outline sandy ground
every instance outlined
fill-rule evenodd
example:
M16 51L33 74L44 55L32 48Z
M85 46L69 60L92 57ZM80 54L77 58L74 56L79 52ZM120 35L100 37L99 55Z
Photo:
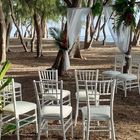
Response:
M32 80L38 80L38 70L44 68L50 68L52 65L56 56L57 50L53 47L46 45L44 48L44 56L40 58L35 58L36 54L34 53L25 53L21 47L17 48L12 47L10 52L8 52L8 58L12 64L10 69L7 75L15 78L15 81L22 83L22 89L23 99L32 102L36 102L35 94L33 89L33 85ZM138 89L128 92L127 98L124 98L124 94L121 90L115 95L114 110L114 117L116 137L117 140L140 140L140 95L138 95ZM82 55L84 59L71 59L71 65L70 69L67 74L58 78L64 80L64 88L70 90L72 95L73 117L74 119L75 113L75 91L76 89L75 84L74 73L74 69L99 69L100 73L105 70L113 68L114 60L114 55L119 52L117 47L96 45L96 48L93 44L93 48L86 50L81 50ZM22 129L21 130L21 140L35 140L35 129L33 124ZM73 140L82 140L82 130L81 117L78 118L78 123L76 127L74 127L74 136ZM44 134L40 140L62 140L62 133L52 132L49 133L49 138L46 138ZM108 134L103 132L101 133L92 133L90 139L93 140L108 140ZM15 134L10 134L2 137L2 140L16 140ZM134 47L131 52L135 55L140 55L140 48ZM68 140L72 140L70 132L69 131L67 135Z

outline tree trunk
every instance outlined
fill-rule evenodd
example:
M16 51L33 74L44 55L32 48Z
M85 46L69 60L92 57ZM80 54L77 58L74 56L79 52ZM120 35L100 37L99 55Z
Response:
M12 19L10 18L11 19L7 18L5 21L6 25L6 30L7 28L6 33L6 50L9 51L10 51L9 45L9 41L10 35L12 28Z
M89 48L89 44L90 36L89 38L90 33L90 29L91 19L90 15L87 16L86 25L85 37L84 44L84 49L85 49Z
M12 2L13 1L9 0L10 9L11 13L11 17L14 23L14 24L16 27L19 34L19 36L21 43L22 44L25 51L26 52L28 52L28 50L25 43L23 39L19 28L16 22L14 15L13 7Z
M123 68L123 73L128 73L129 71L130 63L131 59L131 55L130 57L131 53L132 43L131 45L132 41L131 43L132 34L132 30L131 28L130 35L130 39L128 51L125 53L125 64Z
M72 58L81 58L82 60L82 56L80 52L80 41L79 36L76 42L75 42L72 48L69 53L71 59Z
M42 32L42 38L46 38L46 19L45 22L42 18L41 20L41 24Z
M37 39L37 47L36 45L37 52L37 56L35 57L41 57L42 55L42 33L41 22L41 18L39 14L35 13L34 16L34 21L36 33Z
M87 17L86 21L86 25L85 36L84 45L84 49L88 49L90 46L90 42L92 38L91 38L90 34L92 30L91 27L91 22L92 24L91 19L93 18L91 12ZM93 4L93 0L88 0L87 5L87 7L91 7Z
M2 7L2 3L1 0L0 1L0 63L2 63L6 61L6 30L5 19Z
M78 37L77 42L75 42L73 46L72 47L72 48L69 52L71 58L75 57L78 58L82 58L80 51L80 40ZM69 5L67 6L71 7L81 7L82 1L83 0L73 0L72 3L72 5L71 6ZM67 3L68 5L68 0ZM65 0L65 2L66 2L66 1Z
M104 22L101 29L103 29L103 34L104 38L103 41L103 45L106 45L106 34L105 30L106 20L104 16Z
M52 69L58 69L58 75L61 76L63 74L64 70L63 71L64 61L64 52L61 50L59 50L56 57L55 61L52 67Z
M35 46L35 28L33 34L31 41L31 52L34 52Z
M136 29L132 43L133 46L136 46L139 40L140 36L140 20L139 18L138 24L136 28Z

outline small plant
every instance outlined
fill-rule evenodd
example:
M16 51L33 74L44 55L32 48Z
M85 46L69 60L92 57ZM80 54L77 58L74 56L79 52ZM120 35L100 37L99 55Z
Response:
M59 28L51 27L49 30L50 34L55 40L56 46L60 48L58 49L64 50L64 51L68 49L67 46L67 36L65 32L65 31L60 30Z
M9 70L10 66L10 62L7 60L4 64L1 70L0 71L0 79L1 81L4 77L7 71ZM2 92L1 92L4 88L5 87L12 81L12 78L10 77L8 77L5 82L1 85L0 86L0 94L2 94ZM2 106L2 99L0 99L0 113L4 112L3 111Z
M136 25L135 19L136 13L134 6L135 6L135 0L116 0L114 5L113 6L113 10L115 11L116 15L116 27L117 31L119 30L122 23L124 24L122 25L126 26L124 27L131 26L131 29L134 30Z

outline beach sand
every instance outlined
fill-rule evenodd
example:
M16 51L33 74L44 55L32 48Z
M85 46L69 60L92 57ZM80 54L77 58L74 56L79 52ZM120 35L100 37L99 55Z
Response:
M7 55L11 63L11 68L7 74L7 76L11 76L15 78L15 81L22 83L22 88L23 100L31 101L32 102L36 102L35 94L33 88L33 79L38 80L38 70L41 69L46 68L46 69L51 67L55 59L58 50L54 47L49 44L44 46L43 53L43 57L39 58L35 58L36 53L24 52L22 46L15 47L14 44L11 48L11 52L8 52ZM125 99L123 91L119 91L115 96L114 107L114 117L116 137L117 140L140 140L140 95L138 95L138 89L133 90L128 92L128 95ZM113 69L114 63L114 55L119 53L118 47L110 46L103 46L100 44L93 44L93 47L87 50L81 50L82 55L84 59L71 58L71 66L67 73L63 76L58 78L64 80L64 88L70 90L72 95L73 119L75 115L75 91L76 89L74 75L74 69L99 69L100 74L105 70L109 69ZM21 140L35 140L35 129L34 125L30 125L20 130ZM78 123L76 127L74 127L74 136L73 140L82 140L82 131L81 114L78 119ZM90 140L108 140L108 133L103 133L105 132L100 133L91 133ZM62 132L50 132L48 140L62 140ZM15 134L8 135L2 136L2 140L15 140L16 138ZM140 54L140 48L136 47L132 47L132 53L138 55ZM67 139L72 140L70 132L67 132ZM41 138L41 140L47 140L44 134Z

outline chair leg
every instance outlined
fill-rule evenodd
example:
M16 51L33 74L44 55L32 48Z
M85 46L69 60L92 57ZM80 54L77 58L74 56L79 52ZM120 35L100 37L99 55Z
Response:
M139 96L140 94L140 84L138 84Z
M37 113L37 109L35 109L35 123L36 129L36 133L38 133L38 120Z
M125 80L124 85L125 97L127 97L127 91L126 86L126 82Z
M17 140L20 140L19 131L20 126L19 125L19 118L16 118L16 128Z
M109 130L109 139L113 138L112 137L112 129L111 122L110 119L108 123L110 124L108 124Z
M72 114L71 115L71 130L72 140L73 138L73 125Z
M85 121L84 117L82 117L82 121L83 129L83 140L85 140L85 133L86 135L85 130Z
M75 120L75 127L77 124L77 120L79 112L79 100L77 100L76 103L76 107Z
M45 125L46 129L46 135L48 138L48 123L47 119L45 123L46 127Z
M39 117L38 124L38 131L37 136L37 140L40 140L41 130L41 121Z
M90 117L89 119L88 117L87 122L86 135L86 140L89 140L89 135L90 123Z
M62 118L61 122L63 135L63 140L66 140L65 128L64 124L64 120Z
M2 121L2 114L0 114L0 140L1 140L1 135L3 122Z
M112 140L116 140L115 135L114 122L112 118L111 121L111 134Z

